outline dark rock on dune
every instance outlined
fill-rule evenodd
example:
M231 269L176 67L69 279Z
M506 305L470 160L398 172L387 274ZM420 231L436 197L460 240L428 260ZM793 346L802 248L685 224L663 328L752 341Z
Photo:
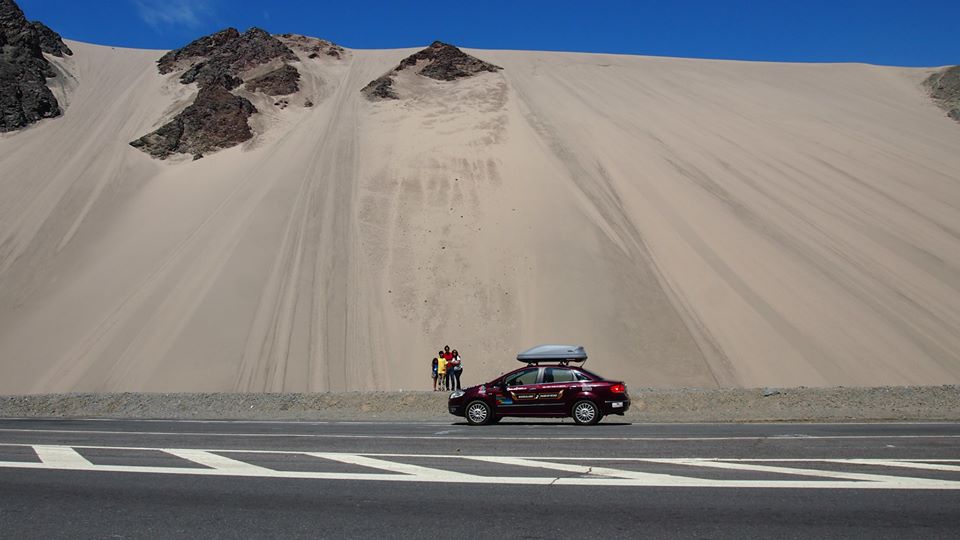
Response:
M14 33L18 32L22 32L30 25L21 9L13 0L0 0L0 33L8 37Z
M168 123L153 132L129 144L155 157L163 159L175 153L188 153L199 159L205 153L231 147L250 139L253 135L247 120L257 110L247 99L234 95L221 85L212 85L201 88L196 101Z
M45 118L59 117L62 113L57 100L46 85L46 78L43 73L15 64L0 60L0 132L6 132L16 130Z
M158 68L163 75L186 67L180 79L185 85L195 82L201 87L210 84L222 84L225 77L239 78L244 71L275 60L290 61L297 60L296 54L279 40L262 29L252 28L242 34L232 27L213 34L200 38L180 49L167 53L158 60ZM238 84L227 85L231 89Z
M231 27L198 39L181 48L168 52L157 61L158 67L161 74L167 74L181 67L189 67L186 65L180 63L198 59L212 57L227 44L239 38L241 33L236 29Z
M940 107L946 111L948 116L956 121L960 122L960 66L953 66L930 76L925 82L930 92L931 97L935 100Z
M317 58L321 56L326 56L339 59L344 55L344 49L341 47L329 41L297 34L288 33L277 35L278 39L291 48L302 52L307 53L308 58Z
M73 54L58 35L40 22L28 22L23 13L13 0L0 0L0 132L13 131L45 118L57 117L62 113L57 100L47 85L46 78L56 76L53 67L46 59L43 53L60 56Z
M960 100L960 66L953 66L931 76L926 80L931 90L931 96L939 100L944 100L951 101Z
M288 95L297 92L299 88L300 75L297 69L287 63L279 68L263 75L250 80L246 83L245 88L250 91L254 92L259 91L272 96Z
M274 36L259 28L251 28L243 34L233 27L202 37L181 48L163 55L157 62L159 73L166 74L182 71L179 81L184 84L197 83L201 90L195 102L161 128L129 144L163 160L174 153L190 153L198 160L206 153L236 145L251 138L252 132L247 120L256 110L249 101L229 92L244 84L247 91L264 93L271 96L284 96L299 92L300 73L290 62L299 60L292 47L306 53L310 57L325 55L339 59L345 50L331 42L294 34ZM254 67L278 63L280 67L244 82L244 74ZM284 108L290 103L284 98L273 103L275 107Z
M199 87L218 85L230 89L236 88L242 84L243 80L235 74L235 71L231 66L213 61L203 61L195 64L181 75L181 82L185 85L196 81Z
M483 72L496 72L502 68L478 59L465 53L456 47L439 41L436 41L428 47L402 60L400 64L394 71L415 67L422 61L427 64L419 70L419 74L433 79L448 81L470 76Z
M206 153L230 147L250 139L253 135L247 119L257 110L247 99L234 95L229 91L244 84L243 74L253 68L274 62L283 62L282 66L266 74L247 81L246 89L274 95L286 95L298 91L300 75L296 68L285 62L298 60L295 53L280 40L260 28L251 28L243 34L231 27L210 35L202 37L181 48L163 55L157 62L159 73L166 74L183 70L179 81L184 84L196 83L201 88L195 102L159 129L129 143L157 158L164 159L175 153L188 153L200 160Z
M394 76L402 70L411 69L421 76L443 81L450 81L475 75L484 72L493 72L500 71L501 67L491 64L465 53L455 46L438 41L436 41L428 47L402 60L399 65L390 72L368 83L361 91L369 100L374 101L388 99L400 99L393 86Z
M31 24L39 36L41 50L46 53L56 56L61 57L72 55L72 51L62 40L61 36L41 22L34 20Z
M380 77L367 84L361 91L369 100L399 99L399 96L393 88L393 77L389 74Z

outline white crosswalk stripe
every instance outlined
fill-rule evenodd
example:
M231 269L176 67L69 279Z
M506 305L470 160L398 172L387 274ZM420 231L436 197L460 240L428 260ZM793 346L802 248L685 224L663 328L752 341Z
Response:
M79 467L88 467L93 465L71 447L62 446L40 445L32 447L43 464L53 468L62 468L69 469Z
M226 476L379 481L589 486L761 488L842 489L905 489L960 490L960 460L888 459L619 458L491 456L424 454L395 454L217 449L195 449L49 445L0 444L0 449L12 447L31 448L37 457L37 461L0 461L0 468L17 468L210 476ZM155 457L157 451L204 467L127 465L95 463L82 454L88 450L107 450L134 455L141 451L140 461L146 459L145 450ZM284 457L316 458L317 471L280 470L248 462L241 458L250 455L270 456L276 463ZM473 474L455 470L472 462L490 465L489 474ZM323 471L325 462L357 467L357 472ZM506 476L503 470L508 467L519 467L531 470L531 476ZM917 470L943 478L918 478L910 475ZM764 473L774 479L754 480L749 474ZM709 470L723 471L725 478L709 478ZM427 466L406 462L426 460L437 460ZM629 468L617 468L617 463L631 464ZM543 475L545 470L564 474ZM872 472L862 472L867 465ZM736 478L737 473L745 473L742 478Z
M943 471L960 472L960 465L950 465L938 463L931 463L915 462L903 460L898 461L869 459L849 459L847 460L824 460L825 462L870 465L934 471Z
M866 481L890 484L897 484L903 482L914 484L921 479L897 476L814 469L810 468L788 467L704 459L650 459L646 460L653 463L676 464L730 470L772 473L810 477L817 477L857 481ZM928 480L923 483L939 483L935 480ZM953 482L945 481L948 485Z
M164 449L163 451L174 456L218 470L240 473L257 473L270 472L272 470L241 461L215 454L207 451L190 449Z
M558 463L536 459L490 456L464 456L465 459L469 459L494 463L541 468L601 477L608 477L620 479L628 479L664 485L683 485L687 483L695 483L696 479L681 476L623 470L604 467L580 465L572 465L564 463Z
M474 475L466 475L461 473L409 464L377 459L356 454L315 452L310 452L305 454L324 459L370 468L379 469L401 474L413 475L420 478L451 477L469 481Z

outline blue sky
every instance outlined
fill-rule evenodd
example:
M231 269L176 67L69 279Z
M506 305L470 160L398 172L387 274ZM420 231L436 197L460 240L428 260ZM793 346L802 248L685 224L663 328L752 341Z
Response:
M472 48L579 51L687 57L800 62L863 62L886 65L935 66L960 63L960 0L796 0L581 1L555 0L396 1L216 0L17 0L30 19L42 21L69 39L115 46L164 49L178 48L195 38L231 25L242 30L255 25L274 33L292 32L325 38L350 48L394 48L424 46L437 39Z

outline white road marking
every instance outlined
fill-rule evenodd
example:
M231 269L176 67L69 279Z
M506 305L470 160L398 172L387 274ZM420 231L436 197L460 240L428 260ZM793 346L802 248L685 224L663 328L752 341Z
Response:
M42 463L50 468L56 468L71 469L75 467L88 467L93 465L87 459L82 456L73 448L65 446L43 445L39 445L32 447Z
M960 472L960 466L956 465L949 465L937 463L927 463L915 461L901 461L870 459L850 459L846 460L822 460L826 462L858 464L893 467L924 470L941 471ZM953 462L960 462L960 460L932 460L930 461Z
M642 457L593 457L571 456L476 456L460 454L422 454L371 452L363 452L355 455L361 455L371 457L387 457L402 458L406 457L429 458L462 458L467 459L509 457L528 460L569 461L615 461L640 462L655 459L694 459L730 462L746 462L797 463L818 462L857 463L869 464L880 463L898 464L890 466L898 466L902 463L960 463L960 458L889 459L787 458L664 458ZM222 448L208 448L199 450L215 453L295 454L307 454L312 452L297 450L277 450ZM69 448L80 449L138 450L148 451L165 450L154 447L124 446L84 445L71 444ZM0 447L28 447L35 448L39 446L25 443L0 443Z
M716 460L676 458L668 458L666 459L648 459L644 461L657 463L686 465L699 467L743 471L763 472L790 475L839 479L858 481L866 481L890 483L898 483L905 480L909 482L917 480L909 477L871 474L793 467L785 467ZM949 481L944 481L949 484L955 482Z
M835 462L846 463L863 462L864 464L901 463L912 463L953 462L960 463L960 459L944 458L904 459L874 459L838 458L722 458L723 461L734 462L781 462L785 463L794 462ZM555 458L558 459L582 459L580 458ZM615 460L619 460L623 458L608 458ZM644 460L648 458L636 458L642 460ZM606 458L597 458L600 459L608 459Z
M437 421L431 422L379 421L295 420L241 420L219 419L150 419L128 418L55 418L33 417L0 417L0 421L55 422L132 423L145 423L226 424L305 425L389 425L446 426L451 426L450 422Z
M191 449L163 449L164 452L217 470L235 472L259 472L272 471L269 469L219 455L208 451Z
M0 428L0 432L111 435L166 436L241 437L272 438L360 439L391 440L477 440L530 441L720 441L743 440L754 441L759 440L796 441L803 442L811 440L880 439L953 439L960 438L960 434L849 435L825 435L798 437L783 437L774 435L711 437L640 436L636 437L563 437L543 436L539 437L519 436L475 436L393 435L333 434L309 433L229 433L207 432L156 432L112 430L73 430L10 428Z
M565 464L566 463L555 463L538 459L489 456L465 456L463 458L493 463L556 470L584 475L595 475L595 477L609 477L647 482L659 485L687 485L691 482L697 482L692 478L674 475L668 475L635 471L631 471L601 467Z
M305 452L305 454L330 460L403 474L416 476L422 478L452 477L466 479L472 475L468 475L451 471L443 470L367 457L363 455L353 454L321 452Z
M342 453L285 451L178 449L9 444L3 444L9 446L32 447L42 462L0 462L0 468L42 469L163 474L333 480L548 485L645 487L840 489L905 489L960 490L960 481L838 471L747 463L751 461L790 464L834 463L858 465L866 463L883 467L910 469L937 466L936 470L949 473L960 468L931 462L956 462L960 460L922 459L917 460L815 459L792 459L770 460L691 458L575 458L579 460L643 462L677 464L694 467L763 472L791 476L817 476L826 480L739 480L698 478L677 474L652 473L594 466L551 462L572 459L563 457L551 458L488 456ZM381 459L377 457L466 459L497 464L561 471L582 475L577 477L481 476ZM222 455L232 453L248 453L306 455L379 470L384 473L360 473L281 471L251 464ZM161 451L211 468L103 465L93 464L77 453L76 448L116 449Z
M106 472L118 472L207 476L256 477L312 479L333 480L373 480L396 481L420 481L417 477L406 475L376 474L341 473L276 471L264 468L264 472L249 470L233 470L172 467L99 465L62 467L50 467L43 463L15 462L0 462L0 468L54 469L65 470Z

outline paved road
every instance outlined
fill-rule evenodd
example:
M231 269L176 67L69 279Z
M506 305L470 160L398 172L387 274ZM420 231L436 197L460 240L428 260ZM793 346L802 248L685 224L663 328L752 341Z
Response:
M646 536L771 537L957 538L960 534L960 424L824 424L656 425L604 423L590 428L555 422L536 423L510 422L476 429L457 423L382 423L57 420L0 420L0 537L293 537L469 537L550 538L573 535L620 538Z

